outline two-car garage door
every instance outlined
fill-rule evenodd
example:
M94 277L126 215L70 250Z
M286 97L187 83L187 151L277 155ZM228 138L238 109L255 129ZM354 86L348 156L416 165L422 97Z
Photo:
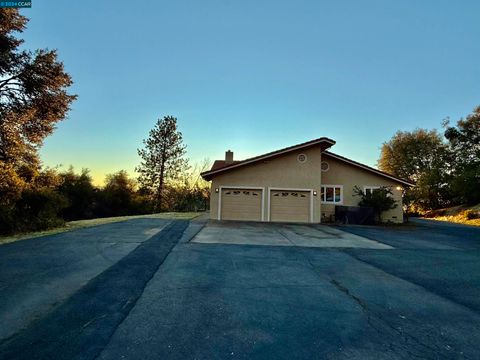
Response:
M221 220L231 220L262 221L263 205L263 189L251 189L237 188L225 189L221 189L220 216ZM310 222L311 206L311 200L310 191L274 190L269 190L268 212L270 221L279 222Z

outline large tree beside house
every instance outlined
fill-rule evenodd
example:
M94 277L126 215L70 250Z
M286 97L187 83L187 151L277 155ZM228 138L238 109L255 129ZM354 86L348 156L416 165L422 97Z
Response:
M66 92L72 83L71 77L64 70L62 62L58 61L56 50L39 49L34 52L20 48L24 41L16 36L24 31L29 19L19 14L18 9L0 9L0 161L7 166L11 166L14 170L23 174L38 170L39 164L37 151L45 138L53 132L57 123L65 118L72 102L77 97Z
M448 146L437 130L417 129L413 131L399 131L388 141L382 145L380 158L378 162L379 169L391 174L409 180L417 185L407 191L405 203L413 205L415 209L435 209L449 204L450 198L449 179L451 171L451 153Z
M0 232L16 231L50 226L58 223L57 215L65 204L53 190L57 185L58 176L52 171L41 167L38 151L46 137L54 131L57 123L65 118L76 96L67 92L72 83L71 77L64 69L63 63L59 61L55 50L39 49L32 51L25 48L19 35L25 30L28 19L20 14L18 10L2 8L0 12Z
M475 204L480 202L480 105L474 109L473 113L469 115L464 119L457 121L456 126L452 126L447 122L444 124L446 128L445 136L449 142L452 151L453 173L451 186L454 197L454 201L461 203Z
M151 193L154 201L154 211L162 211L164 208L166 187L170 183L178 178L180 174L188 168L188 163L184 156L186 152L186 147L183 143L183 137L177 126L177 119L172 116L166 116L162 119L158 119L154 127L150 132L148 138L143 141L144 148L138 150L138 154L142 160L140 165L135 169L140 173L139 180L142 187Z

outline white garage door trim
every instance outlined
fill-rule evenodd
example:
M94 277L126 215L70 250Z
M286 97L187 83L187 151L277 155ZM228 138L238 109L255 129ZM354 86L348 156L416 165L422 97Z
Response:
M261 208L261 221L264 221L264 212L265 214L264 208L265 196L264 191L265 193L265 188L263 187L247 186L221 186L219 187L218 206L218 214L217 219L221 221L221 207L222 201L221 203L222 193L222 189L243 189L260 190L262 191Z
M270 222L271 214L271 210L270 206L271 200L271 194L272 190L275 191L299 191L310 192L310 223L313 223L313 194L314 190L312 189L300 188L286 188L272 187L268 187L267 208L267 221Z

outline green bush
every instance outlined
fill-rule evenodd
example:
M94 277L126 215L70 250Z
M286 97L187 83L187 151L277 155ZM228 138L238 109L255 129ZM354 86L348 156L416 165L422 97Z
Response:
M14 212L14 208L5 204L0 204L0 234L9 234L14 232L14 220L15 216Z
M175 187L167 188L167 197L166 208L168 211L185 212L193 211L194 212L199 211L203 211L207 209L209 200L208 193L206 190L198 187L179 186Z
M23 192L19 201L15 204L14 215L10 219L10 229L16 232L22 232L44 230L63 225L64 221L60 215L61 211L68 206L68 200L63 196L51 189L43 189L27 190Z
M68 221L72 220L87 219L94 217L94 208L96 203L97 191L92 182L92 179L87 169L83 169L80 174L76 174L71 166L69 170L62 173L60 175L62 182L57 191L69 200L69 205L62 212L62 217Z
M390 187L383 186L376 189L372 191L367 193L365 192L357 186L353 188L355 196L362 197L358 205L361 207L368 207L373 208L374 214L378 222L381 222L381 214L386 211L396 208L398 205L396 201L393 197L393 193Z

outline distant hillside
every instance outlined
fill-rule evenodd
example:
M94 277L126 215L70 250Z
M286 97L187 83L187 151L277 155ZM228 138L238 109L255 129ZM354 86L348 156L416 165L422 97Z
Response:
M464 224L480 226L480 204L473 206L469 206L463 205L447 208L430 211L424 215L425 218L429 218L434 220L447 221Z

